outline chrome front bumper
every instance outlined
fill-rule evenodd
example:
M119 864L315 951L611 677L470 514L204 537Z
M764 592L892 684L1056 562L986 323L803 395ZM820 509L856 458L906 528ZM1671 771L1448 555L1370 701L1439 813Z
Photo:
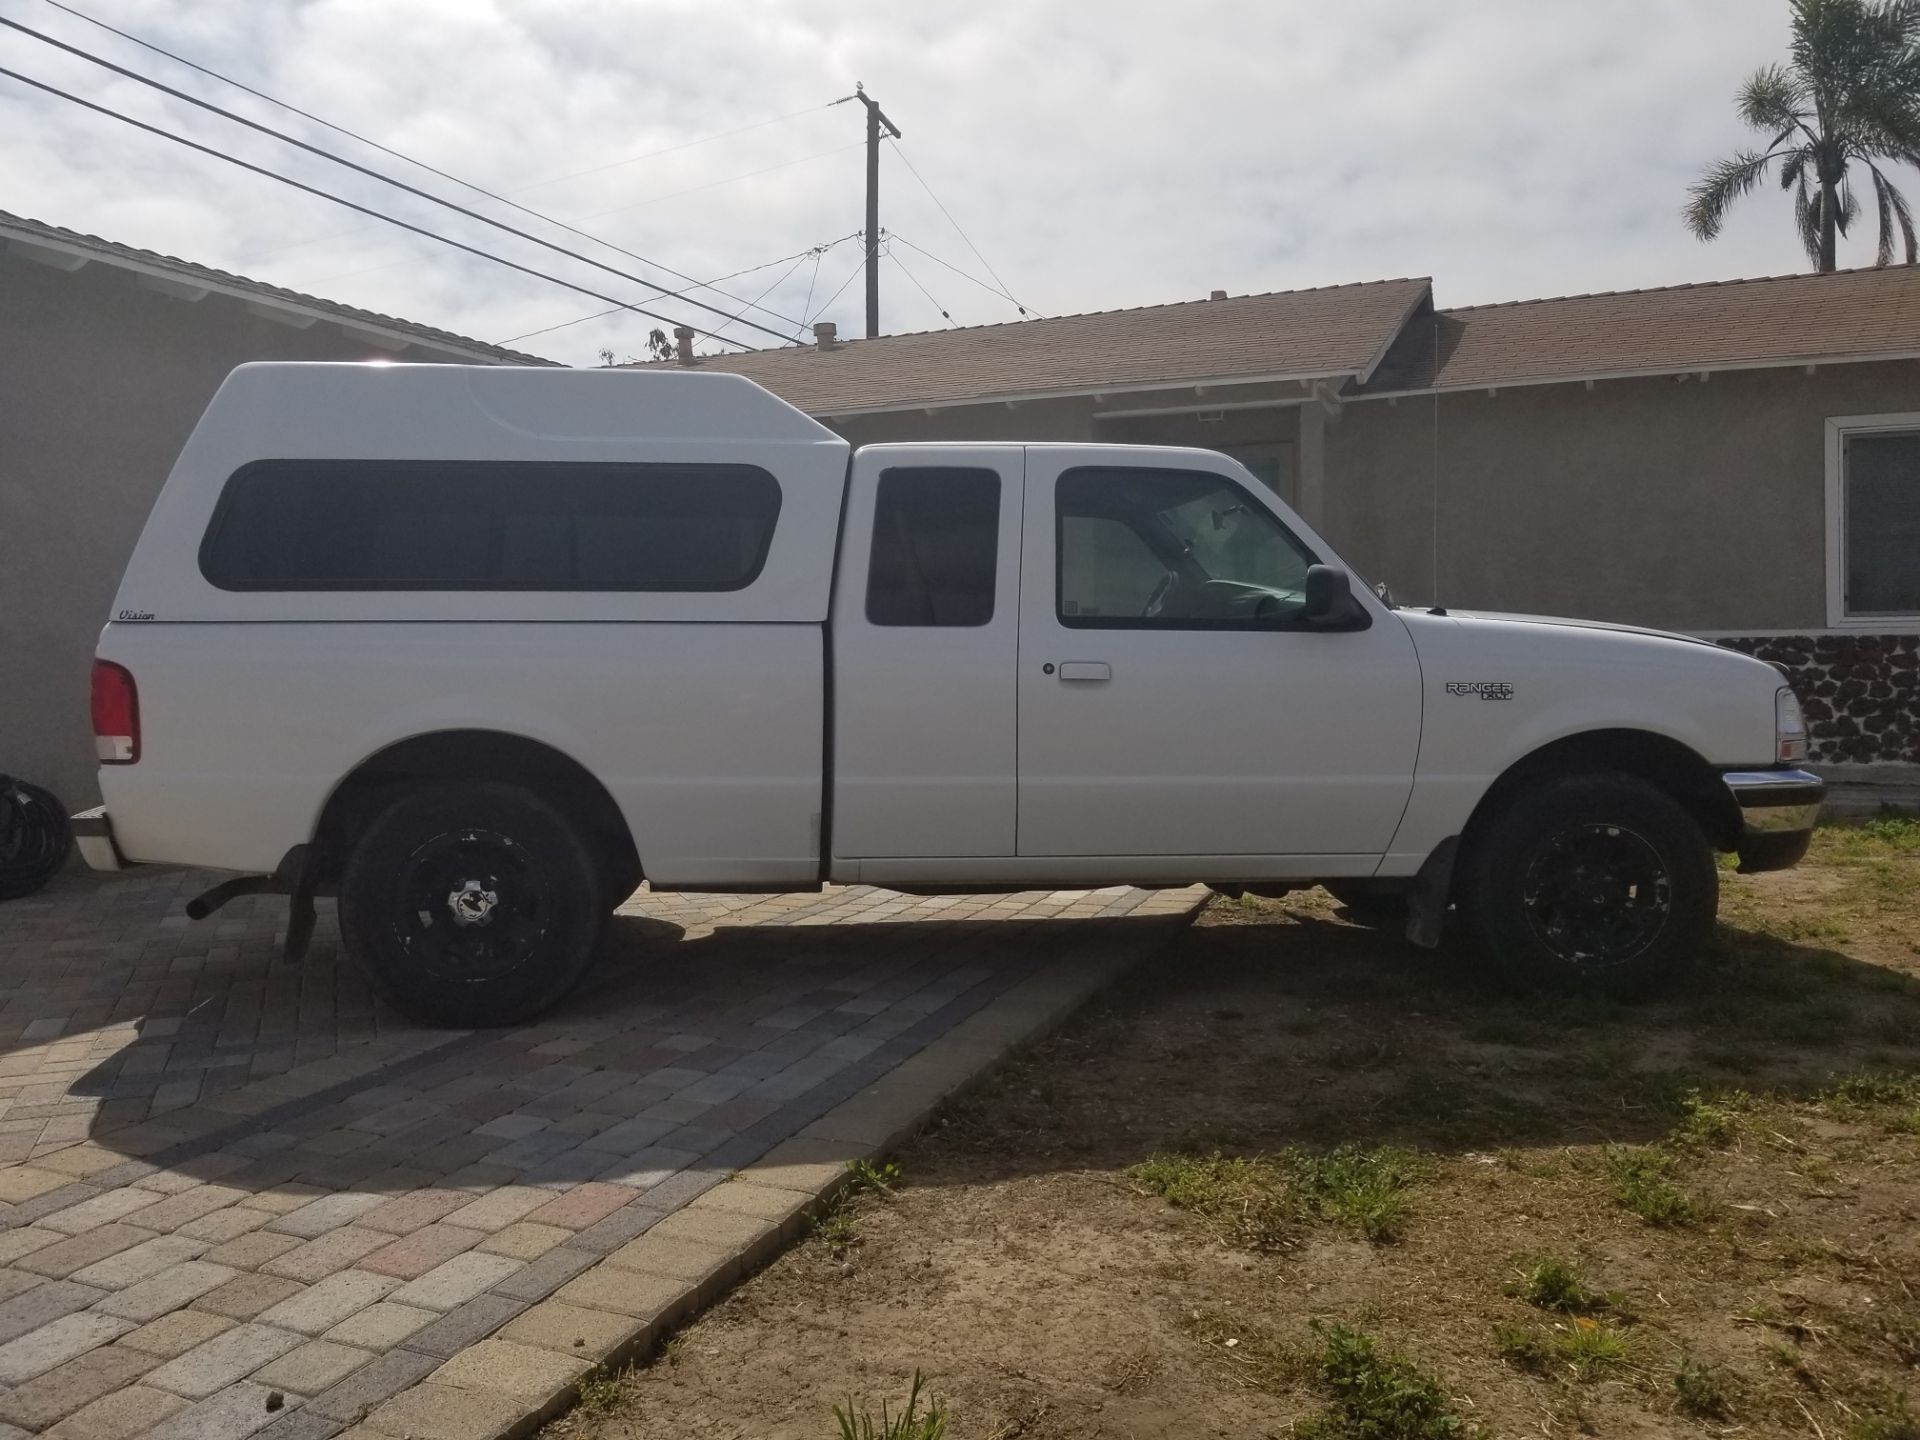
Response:
M72 815L69 822L76 846L86 864L95 871L118 872L129 864L119 852L105 805Z
M1794 769L1727 772L1722 776L1741 814L1741 828L1738 849L1742 873L1789 868L1807 853L1824 798L1825 782L1810 772Z

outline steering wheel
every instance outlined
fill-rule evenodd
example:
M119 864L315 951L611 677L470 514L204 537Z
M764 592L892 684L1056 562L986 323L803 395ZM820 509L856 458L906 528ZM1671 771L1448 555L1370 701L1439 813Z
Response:
M1165 570L1160 580L1147 600L1140 613L1142 619L1159 616L1162 607L1177 578L1175 572Z

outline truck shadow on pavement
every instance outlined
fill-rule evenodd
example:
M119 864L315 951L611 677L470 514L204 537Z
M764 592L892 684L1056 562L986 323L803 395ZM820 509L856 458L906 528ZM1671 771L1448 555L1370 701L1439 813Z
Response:
M408 1025L374 1001L339 951L331 906L323 906L311 956L297 967L276 958L273 897L237 901L201 934L169 924L188 882L166 884L171 901L70 889L64 903L143 915L154 935L118 970L93 962L92 988L118 987L122 1012L143 996L155 1009L79 1031L68 974L22 973L47 1008L65 1008L61 1031L0 1049L0 1066L21 1055L53 1065L27 1108L40 1125L7 1160L31 1160L79 1139L197 1180L253 1191L291 1185L383 1194L425 1188L570 1187L598 1180L631 1196L674 1178L682 1187L734 1171L863 1089L1049 961L1082 946L1158 947L1173 932L1168 918L952 919L943 916L844 923L786 901L798 923L731 923L724 903L696 923L697 901L666 896L660 911L616 914L588 982L553 1011L528 1024L491 1031L434 1031ZM145 944L193 951L191 982L156 990L141 972L161 972ZM93 1059L81 1070L57 1065L86 1046ZM817 909L847 908L846 898L823 897ZM98 952L42 947L99 962Z
M1723 924L1689 980L1668 996L1630 1004L1601 997L1516 994L1457 950L1426 953L1359 924L1323 896L1318 903L1217 902L1205 919L1054 1036L1026 1051L952 1106L935 1127L940 1162L914 1179L958 1184L1068 1168L1121 1169L1163 1149L1244 1154L1388 1145L1447 1154L1657 1140L1672 1131L1693 1095L1766 1094L1791 1099L1817 1096L1845 1076L1920 1070L1920 984L1911 965L1884 964L1737 924Z

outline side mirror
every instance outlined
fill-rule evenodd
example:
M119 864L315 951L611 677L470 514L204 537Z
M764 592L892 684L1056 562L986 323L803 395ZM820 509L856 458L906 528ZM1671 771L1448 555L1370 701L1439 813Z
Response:
M1305 578L1304 602L1300 617L1309 622L1324 622L1347 618L1353 607L1351 581L1348 573L1341 567L1316 564L1308 568Z

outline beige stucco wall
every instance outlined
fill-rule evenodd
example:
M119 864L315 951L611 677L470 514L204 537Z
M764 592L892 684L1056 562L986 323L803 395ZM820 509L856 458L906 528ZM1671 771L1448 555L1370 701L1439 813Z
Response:
M134 274L95 262L69 274L0 250L0 769L51 787L71 809L97 804L88 703L90 659L128 555L175 456L215 389L234 366L249 360L449 359L445 352L377 349L322 320L303 331L251 314L240 300L218 294L190 303L138 287Z
M1299 507L1368 581L1387 580L1401 600L1581 616L1694 631L1815 630L1825 627L1824 422L1832 416L1920 411L1920 361L1720 372L1706 380L1663 378L1564 384L1344 403L1334 417L1312 404L1226 412L1214 421L1185 416L1098 419L1086 399L851 418L834 426L853 440L1104 440L1216 447L1269 443L1292 445Z
M1533 387L1347 404L1328 429L1327 531L1349 561L1371 580L1386 579L1402 600L1428 604L1437 594L1442 603L1587 617L1697 631L1824 628L1824 421L1833 416L1920 410L1920 361L1714 373L1709 380L1661 378Z

